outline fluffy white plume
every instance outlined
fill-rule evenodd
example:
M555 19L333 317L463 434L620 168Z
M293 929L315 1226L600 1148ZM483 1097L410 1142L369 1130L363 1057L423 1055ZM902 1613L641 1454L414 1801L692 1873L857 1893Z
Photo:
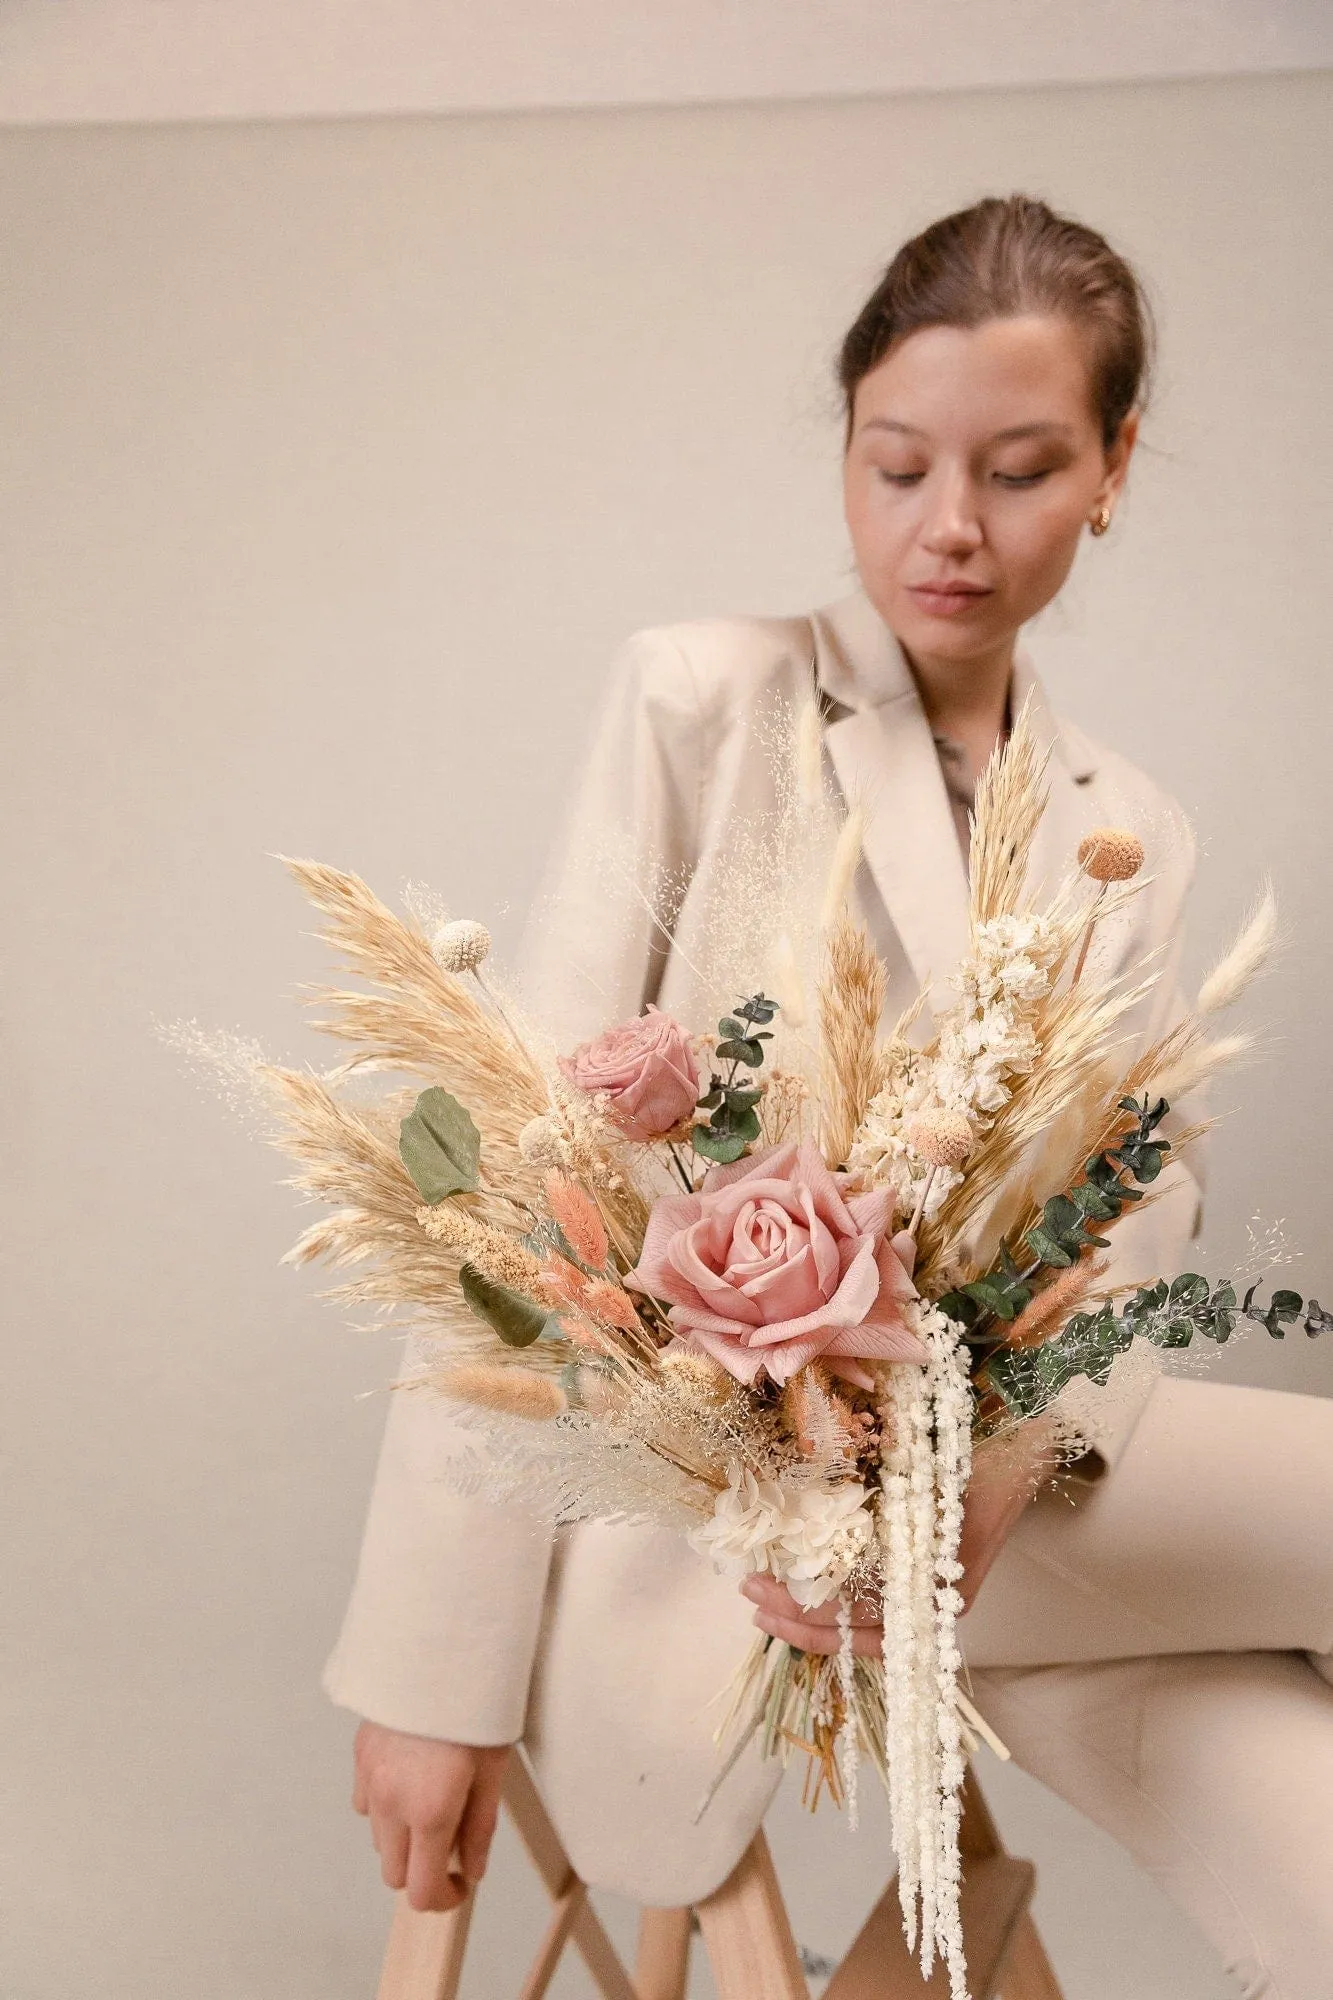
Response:
M1203 981L1198 997L1197 1012L1203 1016L1214 1014L1234 1004L1267 962L1278 940L1278 907L1272 883L1265 883L1256 905L1245 921L1234 943Z
M1208 1081L1219 1071L1237 1061L1252 1049L1255 1037L1244 1032L1196 1042L1149 1081L1148 1089L1152 1095L1164 1097L1173 1104Z
M853 880L862 855L866 822L865 810L859 803L851 808L839 834L829 872L823 901L822 924L826 930L831 928L841 914L850 894Z

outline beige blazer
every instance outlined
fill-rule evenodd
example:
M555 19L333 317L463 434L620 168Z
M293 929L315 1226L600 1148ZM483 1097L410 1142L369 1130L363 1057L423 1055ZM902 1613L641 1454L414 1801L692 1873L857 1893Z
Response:
M673 1532L586 1522L548 1534L517 1511L457 1495L440 1473L461 1440L444 1401L401 1395L392 1398L352 1599L322 1682L333 1701L398 1730L484 1745L522 1739L576 1869L591 1883L658 1905L696 1901L726 1878L762 1817L778 1776L753 1753L740 1761L697 1827L691 1817L715 1765L712 1704L752 1638L751 1607ZM709 620L641 631L618 654L553 880L561 921L533 925L526 982L563 1044L636 1012L650 999L694 1022L704 1001L694 974L729 841L739 826L776 805L764 737L776 699L799 704L815 678L824 697L826 757L845 797L861 799L871 815L855 894L890 972L889 1012L897 1012L926 978L943 978L963 954L967 932L966 870L929 727L901 648L860 592L803 617ZM1107 945L1120 964L1160 949L1165 977L1132 1026L1139 1037L1159 1032L1180 1004L1174 979L1181 907L1193 868L1193 842L1180 810L1142 772L1053 716L1025 656L1017 661L1016 699L1033 691L1039 730L1052 747L1051 800L1033 870L1055 882L1083 833L1102 823L1130 824L1143 833L1153 880ZM1117 1269L1128 1280L1180 1269L1200 1208L1196 1178L1177 1165L1164 1197L1118 1230ZM635 856L641 880L663 867L688 886L669 937L642 897L610 888L597 859L612 845ZM1086 1392L1083 1414L1109 1462L1118 1457L1148 1390Z

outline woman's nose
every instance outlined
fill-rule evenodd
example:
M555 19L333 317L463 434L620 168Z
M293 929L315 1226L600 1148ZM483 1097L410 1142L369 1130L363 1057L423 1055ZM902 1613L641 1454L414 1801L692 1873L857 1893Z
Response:
M957 479L942 482L932 497L924 518L921 537L922 545L933 554L954 555L969 553L981 544L983 533L969 482Z

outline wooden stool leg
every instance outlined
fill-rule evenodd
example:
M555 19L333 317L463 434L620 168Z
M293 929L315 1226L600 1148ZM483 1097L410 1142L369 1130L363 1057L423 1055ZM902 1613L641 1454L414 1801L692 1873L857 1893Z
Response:
M1061 1991L1030 1914L1025 1913L1016 1933L1002 1983L1003 2000L1064 2000Z
M605 1930L585 1894L570 1896L575 1884L582 1888L543 1804L522 1755L516 1750L508 1762L504 1792L505 1806L536 1869L553 1899L571 1898L566 1934L579 1952L603 2000L636 2000L634 1989Z
M685 2000L693 1915L691 1908L662 1908L644 1907L641 1913L634 1985L639 2000Z
M809 2000L809 1993L765 1837L760 1829L726 1883L698 1906L698 1915L713 1974L719 2000Z
M408 1903L405 1891L395 1895L393 1922L377 1991L377 2000L456 2000L475 1897L474 1891L452 1912L417 1911Z

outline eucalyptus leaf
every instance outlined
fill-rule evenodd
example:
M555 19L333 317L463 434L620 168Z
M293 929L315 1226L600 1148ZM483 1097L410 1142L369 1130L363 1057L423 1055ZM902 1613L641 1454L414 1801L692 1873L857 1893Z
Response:
M1075 1259L1054 1236L1050 1235L1040 1225L1028 1232L1026 1239L1034 1254L1044 1264L1057 1268L1066 1268L1072 1265Z
M719 1164L730 1164L741 1158L745 1154L747 1142L744 1137L730 1131L715 1131L707 1127L695 1127L692 1134L695 1152Z
M427 1205L437 1205L451 1194L476 1191L479 1184L480 1133L469 1113L454 1097L440 1087L431 1087L419 1095L413 1110L401 1123L399 1145L401 1160Z
M460 1270L460 1287L466 1301L474 1313L488 1324L507 1345L517 1348L529 1346L542 1336L561 1337L558 1318L522 1295L487 1277L471 1263L465 1263Z

